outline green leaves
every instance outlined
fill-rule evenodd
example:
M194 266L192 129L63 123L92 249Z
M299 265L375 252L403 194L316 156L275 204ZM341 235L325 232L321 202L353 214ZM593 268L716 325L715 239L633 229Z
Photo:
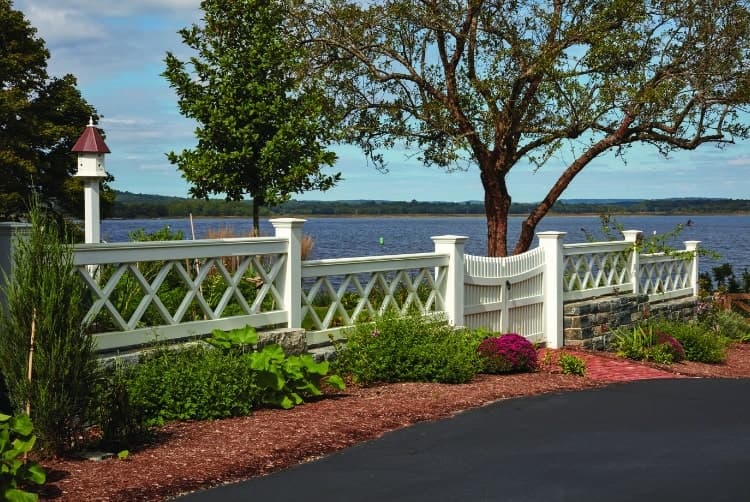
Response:
M440 319L430 319L415 315L404 317L385 317L377 319L375 323L363 323L346 330L347 344L336 344L336 370L350 375L356 381L366 385L378 382L419 381L428 381L446 383L464 383L470 381L482 368L476 349L482 337L471 330L457 330Z
M183 42L197 52L195 56L183 62L171 53L166 54L164 76L177 93L180 112L197 121L197 147L180 152L170 152L167 156L192 186L189 192L196 197L207 197L211 194L225 194L228 200L238 200L248 195L253 199L254 225L257 231L259 207L267 205L274 206L286 201L294 194L310 190L327 190L340 180L340 174L324 175L320 167L333 165L337 157L325 147L334 139L337 124L327 119L322 110L330 107L326 96L304 72L304 47L290 34L289 19L291 5L282 0L210 0L201 3L205 24L180 30Z
M72 177L76 169L75 157L70 154L70 150L90 117L98 118L95 110L81 96L75 77L69 74L58 78L50 78L47 72L47 61L50 55L43 42L21 12L12 9L12 3L7 0L0 0L0 24L3 28L0 40L0 153L0 219L16 218L24 214L33 186L40 192L43 199L58 208L76 215L83 215L82 183Z
M539 203L524 221L515 252L525 251L532 244L535 227L582 169L611 149L621 154L630 143L652 144L664 155L679 149L693 149L705 143L730 143L750 137L750 127L742 112L750 102L750 5L748 0L717 0L713 2L616 0L605 2L473 1L469 2L400 0L385 2L357 2L310 0L302 3L298 17L300 37L310 41L313 75L336 100L332 113L343 122L342 138L362 148L375 163L383 167L383 152L394 148L416 149L422 163L452 170L477 165L483 183L488 221L488 250L491 255L505 255L511 190L507 186L509 172L517 165L533 164L537 169L564 153L567 160Z
M13 416L0 414L0 492L6 501L19 502L34 501L38 500L37 495L23 490L23 486L28 483L43 485L46 481L46 475L44 471L36 462L26 460L22 457L33 448L37 437L33 433L33 426L29 417L24 414Z
M329 362L317 362L309 354L286 356L281 347L275 344L266 345L262 350L247 355L250 367L256 373L257 383L262 390L261 399L263 403L288 409L303 402L305 397L322 395L321 383L324 382L342 391L345 387L343 380L337 375L328 375L329 369Z
M214 330L211 336L205 341L214 346L225 350L235 348L243 349L244 348L250 348L258 342L258 336L256 330L250 326L243 327L230 331Z

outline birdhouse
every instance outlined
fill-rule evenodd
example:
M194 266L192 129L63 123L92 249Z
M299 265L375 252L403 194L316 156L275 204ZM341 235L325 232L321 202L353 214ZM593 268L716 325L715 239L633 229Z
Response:
M100 134L98 130L94 125L91 118L88 125L73 147L71 151L78 154L78 158L77 171L75 176L79 177L96 178L104 178L108 175L105 170L105 162L104 155L110 153L110 151Z

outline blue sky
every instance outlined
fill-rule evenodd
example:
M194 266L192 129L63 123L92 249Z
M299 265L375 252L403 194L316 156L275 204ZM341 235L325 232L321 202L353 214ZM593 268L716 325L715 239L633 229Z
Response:
M194 124L179 114L174 93L160 74L164 69L164 55L170 50L184 60L187 53L176 31L200 20L199 0L15 0L14 7L22 11L37 29L51 53L49 68L52 75L76 74L82 94L103 116L100 125L106 132L108 145L112 151L105 168L115 177L114 189L139 193L186 196L189 187L177 169L166 160L165 152L194 146ZM693 152L680 152L665 160L653 147L634 147L627 155L627 164L613 156L599 158L581 172L562 198L630 198L711 197L750 198L750 140L720 150L709 144ZM423 166L416 161L416 152L388 151L389 172L384 174L367 165L366 159L355 147L336 147L339 159L335 170L341 171L344 179L337 187L327 192L309 192L295 198L310 200L382 199L387 200L452 201L483 200L483 193L477 169L452 173ZM510 176L509 185L514 202L533 202L541 199L562 170L564 157L534 173L529 165L517 165Z

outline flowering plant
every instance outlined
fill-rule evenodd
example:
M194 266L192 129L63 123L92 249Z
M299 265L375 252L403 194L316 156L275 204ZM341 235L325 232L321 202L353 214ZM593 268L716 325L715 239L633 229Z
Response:
M685 359L685 351L681 343L674 337L663 332L657 332L655 343L657 345L666 345L669 349L669 351L672 355L672 361L676 363Z
M500 336L487 338L481 342L477 349L483 364L484 370L489 373L505 373L519 371L534 371L537 367L537 353L533 345L526 339L520 335L513 333L508 333Z

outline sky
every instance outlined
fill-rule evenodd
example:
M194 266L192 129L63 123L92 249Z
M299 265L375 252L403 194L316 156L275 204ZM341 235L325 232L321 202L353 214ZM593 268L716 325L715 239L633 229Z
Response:
M22 11L44 40L51 55L48 68L51 75L74 74L85 99L98 110L111 154L106 158L106 170L116 178L111 187L120 191L188 197L189 186L178 169L167 161L165 153L195 147L195 123L180 115L175 94L161 74L165 69L164 58L168 50L184 60L189 54L176 31L201 20L200 0L15 0L14 8ZM611 155L596 159L579 174L563 195L564 199L703 197L750 198L750 140L720 149L708 144L692 152L678 152L665 159L651 146L635 146L627 153L626 162ZM389 171L383 174L374 168L356 147L337 145L338 163L330 172L341 172L344 180L327 192L310 192L294 197L300 200L344 200L361 199L439 201L483 200L483 192L477 168L451 173L435 168L427 168L416 160L418 152L399 149L385 152ZM535 202L541 200L563 170L565 155L536 171L526 164L515 165L509 177L508 185L514 202Z

